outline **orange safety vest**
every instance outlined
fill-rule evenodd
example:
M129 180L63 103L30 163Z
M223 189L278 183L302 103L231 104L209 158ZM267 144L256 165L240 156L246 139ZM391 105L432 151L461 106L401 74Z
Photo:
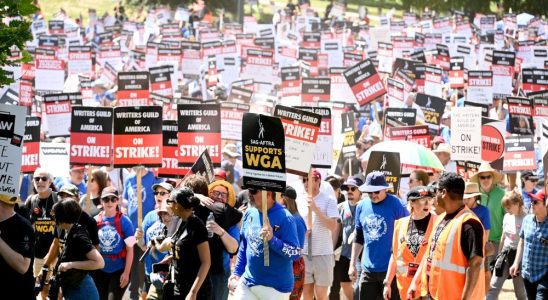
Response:
M401 300L402 299L406 299L407 292L413 278L413 274L408 274L410 262L418 266L420 264L423 257L428 248L427 245L435 221L437 216L432 213L421 245L416 257L415 258L407 246L407 241L406 237L411 220L410 216L396 220L395 225L392 247L393 251L393 258L396 263L396 278Z
M448 222L440 234L433 251L431 262L428 262L428 256L425 260L426 265L423 267L421 275L421 294L428 293L434 300L444 300L461 299L465 284L468 261L464 255L460 245L463 223L471 219L476 219L481 225L481 222L469 208L465 207L452 219ZM477 281L473 283L474 287L471 300L481 300L485 298L485 271L482 263ZM442 222L446 214L446 212L437 217L435 228ZM428 249L431 249L431 245L434 241L434 233L429 238ZM427 274L429 268L429 277L427 280Z

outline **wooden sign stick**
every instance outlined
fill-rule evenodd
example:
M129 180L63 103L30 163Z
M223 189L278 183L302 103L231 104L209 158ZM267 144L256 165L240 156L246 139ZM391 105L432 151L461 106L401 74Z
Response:
M312 229L313 223L312 210L309 204L308 208L307 225L307 229L309 233L307 238L308 242L308 253L307 255L310 260L312 259ZM314 201L313 196L311 192L313 186L312 179L312 168L310 168L308 176L308 197L312 200L310 201Z
M143 216L142 215L142 167L138 167L137 170L137 194L138 214L138 227L141 229Z
M91 214L91 193L89 187L86 192L86 210L88 214ZM92 174L91 165L88 165L88 173L87 175L88 179L88 183L92 178Z
M263 227L266 227L269 223L268 215L267 214L268 209L267 205L267 191L262 189L261 193L262 209ZM269 266L269 247L268 242L265 237L264 239L263 237L264 249L263 255L264 257L264 266Z

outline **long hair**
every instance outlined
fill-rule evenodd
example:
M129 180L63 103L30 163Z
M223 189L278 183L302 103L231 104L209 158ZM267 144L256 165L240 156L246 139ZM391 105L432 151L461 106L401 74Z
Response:
M96 170L92 171L91 177L97 182L99 188L98 191L98 195L100 196L104 188L108 186L108 173L100 169L94 169Z

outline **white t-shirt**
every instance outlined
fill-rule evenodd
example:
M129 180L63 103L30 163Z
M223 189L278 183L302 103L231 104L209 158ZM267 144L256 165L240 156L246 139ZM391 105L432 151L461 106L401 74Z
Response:
M325 255L329 255L333 254L334 248L333 250L332 234L330 230L325 226L315 213L312 214L312 229L311 233L312 245L312 256ZM332 196L322 191L314 198L315 203L319 210L329 218L339 218L336 199ZM306 222L308 217L308 208L307 193L301 193L296 200L297 208L300 214ZM308 237L305 237L305 242L303 252L304 254L308 254Z
M521 229L523 220L526 214L520 216L516 216L506 213L503 219L503 228L504 242L503 249L510 248L517 249L520 237L519 236Z

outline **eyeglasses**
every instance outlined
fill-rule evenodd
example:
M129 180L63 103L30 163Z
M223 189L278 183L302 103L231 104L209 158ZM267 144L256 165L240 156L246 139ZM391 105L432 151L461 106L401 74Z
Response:
M107 197L100 199L104 202L107 203L109 202L113 202L114 203L118 201L118 198L116 197L110 196L112 197Z
M37 182L42 181L47 182L49 179L49 177L45 176L36 176L38 177L34 177L34 181Z
M348 187L348 190L352 192L354 192L355 191L359 189L356 187Z
M376 191L374 192L368 192L368 194L373 194L377 195L381 192L380 191Z
M529 178L525 180L527 180L533 182L538 182L539 180L535 178Z
M153 192L153 193L156 197L158 195L162 196L169 195L169 192L163 192L165 191L155 192L157 191Z
M165 203L170 204L175 203L175 201L170 199L169 199L165 201L167 202Z
M427 202L431 202L435 199L429 197L425 197L423 198L413 199L409 201L413 202L417 202L417 201L421 203L422 204L426 204Z
M216 192L215 190L210 193L215 197L220 197L226 199L228 197L228 193L217 191Z
M483 180L491 179L493 177L490 175L486 175L488 176L479 176L480 179Z
M304 177L302 180L303 184L306 184L308 182L308 178ZM316 181L316 178L312 178L315 179L312 181Z

